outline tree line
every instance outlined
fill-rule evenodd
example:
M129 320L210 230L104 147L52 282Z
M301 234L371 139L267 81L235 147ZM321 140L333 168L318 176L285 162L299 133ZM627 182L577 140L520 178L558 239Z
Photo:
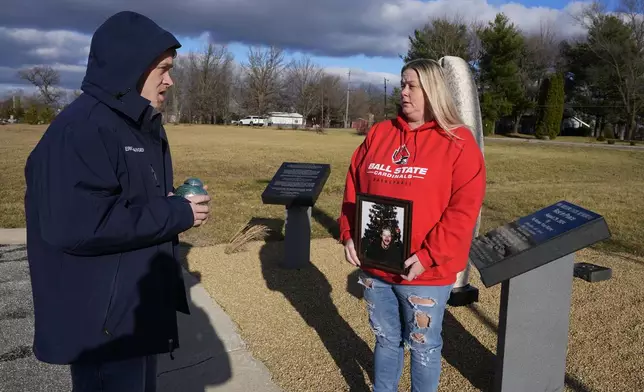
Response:
M600 2L591 3L575 16L576 22L583 26L586 33L575 37L559 38L554 25L542 22L539 32L524 33L502 13L497 14L494 20L486 24L465 22L457 17L433 19L409 38L409 52L402 58L406 61L422 57L438 58L449 55L462 57L470 63L477 82L485 133L527 131L541 137L553 138L559 135L563 117L575 116L593 127L582 127L588 136L634 140L634 136L643 137L639 127L644 99L644 0L621 0L616 11L609 12Z
M575 117L592 126L582 128L587 136L628 139L642 136L639 128L644 96L644 0L620 0L618 10L610 12L598 2L590 4L576 16L576 22L584 27L585 33L575 37L560 37L552 23L542 22L538 32L524 32L501 12L489 23L467 22L461 17L435 17L410 35L407 53L400 56L404 62L423 57L437 59L447 55L460 57L469 62L478 87L485 134L532 132L539 137L554 138L559 135L563 117ZM384 80L380 83L357 83L344 75L330 74L305 55L287 62L283 49L276 47L250 47L244 60L236 60L225 44L208 43L203 49L176 58L173 74L175 85L170 91L165 111L166 121L185 123L220 124L248 115L263 115L272 111L298 112L305 117L309 126L343 127L358 119L379 120L396 114L399 101L399 80ZM38 94L27 99L40 109L32 109L31 115L41 122L79 93L64 95L57 88L57 73L47 66L21 71L19 76L38 87ZM0 118L16 108L15 99L0 101Z
M347 82L346 77L329 73L305 55L286 61L285 51L277 47L250 47L246 59L238 62L225 44L207 43L202 50L190 52L175 59L172 74L174 86L170 89L164 109L165 120L176 123L211 124L225 124L248 115L265 115L270 112L296 112L302 114L310 125L325 127L342 127L351 125L351 120L366 119L372 114L376 120L396 112L395 104L391 99L387 100L382 87L373 83ZM59 86L60 78L57 71L48 66L40 66L20 71L18 76L37 87L37 92L30 96L17 92L12 92L0 102L0 118L7 118L11 115L24 121L35 124L49 122L55 113L80 94L80 90L66 95Z

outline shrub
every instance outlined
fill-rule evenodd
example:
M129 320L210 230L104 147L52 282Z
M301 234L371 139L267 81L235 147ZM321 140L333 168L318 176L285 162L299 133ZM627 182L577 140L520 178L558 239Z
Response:
M486 136L492 135L494 132L494 121L486 119L484 119L483 122L483 135Z
M31 125L35 125L39 123L39 115L38 110L36 106L32 105L25 111L23 119L24 121L25 122Z
M368 124L365 122L364 122L360 124L357 129L356 132L358 135L367 135L369 128Z
M56 115L54 111L50 108L49 107L45 107L42 111L40 111L38 115L40 122L45 123L43 124L48 124L52 122Z
M590 137L592 134L592 128L588 127L584 125L584 126L581 127L583 134L584 137Z

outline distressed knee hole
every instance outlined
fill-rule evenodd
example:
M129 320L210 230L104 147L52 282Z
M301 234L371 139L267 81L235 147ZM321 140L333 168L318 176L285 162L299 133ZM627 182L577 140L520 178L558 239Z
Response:
M412 333L410 336L413 341L417 343L423 344L426 342L425 337L425 335L421 333Z
M428 328L430 324L431 318L427 313L423 312L416 312L415 315L416 325L420 328Z
M410 296L409 298L409 302L414 305L426 306L431 307L435 306L436 304L435 300L434 300L430 298L423 298L416 296Z
M358 283L362 285L367 288L372 288L373 286L373 280L369 278L363 279L361 276L358 280Z

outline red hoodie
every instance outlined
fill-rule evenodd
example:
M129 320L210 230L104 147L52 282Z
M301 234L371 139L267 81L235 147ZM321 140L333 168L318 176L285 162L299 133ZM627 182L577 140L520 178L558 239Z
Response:
M411 232L411 255L416 254L426 271L411 282L404 280L400 275L362 266L365 271L392 283L422 285L447 285L455 282L456 274L465 268L477 218L485 195L486 173L483 155L470 130L466 128L459 128L452 131L461 139L452 139L432 121L412 130L400 116L396 119L380 122L373 126L362 143L353 153L347 175L343 202L339 219L341 242L353 237L356 207L355 202L357 192L409 200L413 201ZM404 167L400 172L414 174L395 174L395 170Z

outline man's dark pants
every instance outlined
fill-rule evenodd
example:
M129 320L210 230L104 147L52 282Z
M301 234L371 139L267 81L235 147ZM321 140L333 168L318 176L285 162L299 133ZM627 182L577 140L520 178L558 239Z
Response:
M156 356L148 356L119 361L90 364L72 364L70 368L73 386L72 392L156 392L156 382L157 360Z

